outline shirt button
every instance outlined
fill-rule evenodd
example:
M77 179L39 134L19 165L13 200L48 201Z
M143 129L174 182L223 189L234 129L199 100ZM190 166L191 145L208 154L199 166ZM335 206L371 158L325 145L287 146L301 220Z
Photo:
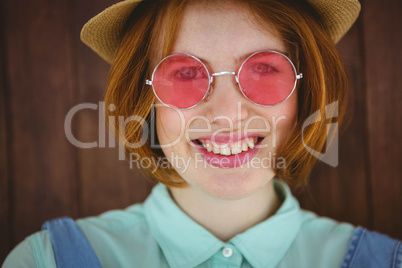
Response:
M232 256L233 252L232 248L228 247L224 247L222 250L222 255L227 258Z

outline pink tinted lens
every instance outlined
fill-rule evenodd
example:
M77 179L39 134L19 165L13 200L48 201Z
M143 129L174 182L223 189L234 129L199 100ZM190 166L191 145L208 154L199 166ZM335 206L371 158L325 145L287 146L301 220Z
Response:
M172 107L182 109L192 107L200 102L207 93L209 85L209 77L208 72L204 65L198 60L190 55L180 54L177 54L166 57L157 67L153 76L153 86L155 93L161 102Z
M285 100L292 92L295 86L296 74L292 63L284 56L275 52L265 51L254 54L243 63L239 72L239 83L244 95L253 102L262 105L269 106L277 104Z

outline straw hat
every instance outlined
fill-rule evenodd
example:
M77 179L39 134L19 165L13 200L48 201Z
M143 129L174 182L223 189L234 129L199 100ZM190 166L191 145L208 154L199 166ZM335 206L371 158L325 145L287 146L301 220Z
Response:
M93 50L101 57L108 62L112 63L117 49L122 38L122 32L126 21L134 9L141 0L126 0L113 5L94 17L85 24L81 32L81 40ZM361 6L358 0L307 0L316 10L321 16L323 25L331 39L336 43L342 38L356 20L360 11Z

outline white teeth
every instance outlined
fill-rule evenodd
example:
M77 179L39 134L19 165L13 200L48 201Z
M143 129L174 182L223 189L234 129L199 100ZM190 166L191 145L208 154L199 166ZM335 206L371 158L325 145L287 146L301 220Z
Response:
M258 139L257 137L255 138L249 138L242 140L236 142L232 144L217 144L208 140L204 141L201 141L204 148L209 152L213 152L214 154L218 154L226 156L238 154L244 151L249 151L247 150L252 149L255 147L255 143L256 143Z
M225 147L220 149L220 154L228 156L229 155L231 155L231 151L229 147Z
M242 148L241 146L242 151L248 151L248 147L249 148L247 144L248 143L242 142Z
M231 149L232 154L237 154L242 152L241 143L239 140L238 142L234 143Z
M247 138L247 143L249 148L253 149L255 144L254 139L250 139L252 138L248 139Z
M212 145L208 142L205 142L207 143L203 146L208 150L206 151L211 152L213 149Z

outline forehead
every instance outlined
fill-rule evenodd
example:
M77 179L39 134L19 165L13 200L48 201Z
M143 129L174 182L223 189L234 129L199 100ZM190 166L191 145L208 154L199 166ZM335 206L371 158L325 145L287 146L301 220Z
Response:
M268 24L262 28L261 24L257 23L254 17L246 7L232 1L217 2L212 2L208 4L199 2L191 4L185 9L180 22L176 40L174 44L172 53L187 53L196 56L209 62L218 61L221 59L227 61L237 61L243 59L252 53L256 51L268 49L286 53L285 45L276 33L274 28Z

